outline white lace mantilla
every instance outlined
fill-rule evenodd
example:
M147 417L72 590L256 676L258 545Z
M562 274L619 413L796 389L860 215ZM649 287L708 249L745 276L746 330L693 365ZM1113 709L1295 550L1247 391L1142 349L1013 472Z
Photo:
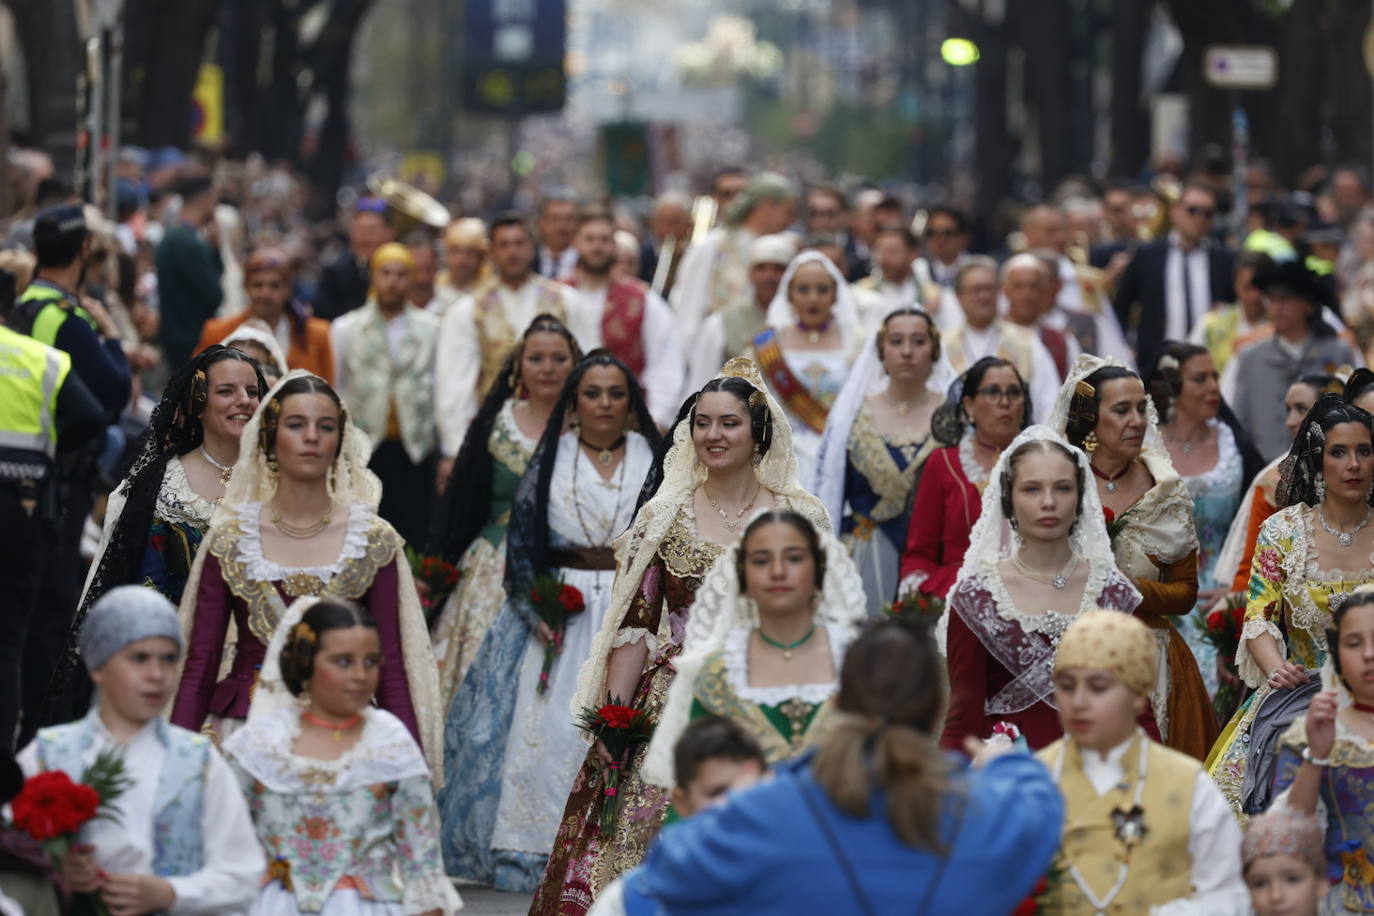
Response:
M355 503L347 507L348 515L343 545L338 556L333 563L324 566L304 567L287 567L267 559L263 552L261 536L261 514L263 505L260 501L241 504L238 510L240 523L239 551L251 579L263 582L278 582L293 576L313 576L326 584L341 571L347 562L365 556L368 546L368 529L375 513L365 504Z
M726 672L731 688L740 700L763 706L777 706L794 699L813 705L822 704L835 694L838 688L837 680L797 684L766 686L749 685L748 662L749 640L754 627L738 627L730 633L722 650ZM826 625L825 630L828 636L834 669L838 674L845 649L851 636L845 632L845 628L837 625Z
M157 498L155 512L156 516L170 523L187 524L203 530L207 529L217 503L204 498L191 487L181 457L170 459L166 464L162 483Z
M964 433L958 447L958 455L962 471L967 478L980 492L984 490L990 479L989 472L983 469L976 459L974 444L974 435L971 429Z

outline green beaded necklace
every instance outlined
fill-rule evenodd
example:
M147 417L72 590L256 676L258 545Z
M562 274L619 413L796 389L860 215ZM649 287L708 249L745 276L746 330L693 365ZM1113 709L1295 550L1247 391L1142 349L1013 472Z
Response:
M759 628L756 630L761 639L770 646L782 651L784 660L791 660L792 652L806 643L812 638L816 631L816 626L813 622L811 629L799 639L791 643L785 643L772 639Z

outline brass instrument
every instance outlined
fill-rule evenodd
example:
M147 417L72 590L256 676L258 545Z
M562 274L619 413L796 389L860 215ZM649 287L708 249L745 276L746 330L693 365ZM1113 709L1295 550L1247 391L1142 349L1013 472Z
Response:
M1150 182L1149 189L1154 200L1148 202L1135 204L1135 214L1138 220L1138 234L1143 242L1166 237L1171 229L1170 209L1181 199L1182 185L1171 175L1158 175Z
M373 176L367 181L368 191L388 204L387 220L398 239L423 226L435 230L442 230L451 222L450 211L430 195L409 184L398 179Z

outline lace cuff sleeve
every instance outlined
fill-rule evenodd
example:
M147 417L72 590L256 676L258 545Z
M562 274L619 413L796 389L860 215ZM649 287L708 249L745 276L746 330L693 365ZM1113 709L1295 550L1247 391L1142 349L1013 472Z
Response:
M1249 640L1263 634L1269 634L1275 641L1281 656L1287 658L1285 638L1274 622L1262 617L1253 617L1245 621L1240 637L1235 659L1239 676L1250 687L1257 688L1266 682L1268 672L1262 671L1250 651L1248 645Z
M898 589L898 599L903 598L918 591L920 587L929 577L929 573L923 570L919 570L909 574L900 581Z
M650 655L657 653L658 642L656 636L647 629L640 627L623 627L614 635L612 643L612 649L625 645L643 642L648 648Z

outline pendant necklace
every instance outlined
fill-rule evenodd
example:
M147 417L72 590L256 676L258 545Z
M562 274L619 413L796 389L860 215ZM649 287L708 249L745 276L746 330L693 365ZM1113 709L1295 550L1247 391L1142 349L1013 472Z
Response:
M773 639L763 632L761 626L757 628L758 635L768 645L781 651L784 661L790 661L793 656L793 651L805 644L813 637L816 631L814 621L809 631L799 639L790 643L786 643Z
M734 523L731 522L725 510L713 500L703 484L701 489L711 507L719 514L724 525L731 530L737 530L744 516L753 506L762 488L761 483L757 486L753 496L746 505L739 509L735 516Z
M1331 525L1325 515L1323 507L1319 506L1318 511L1319 520L1324 530L1336 538L1342 547L1352 547L1354 535L1364 528L1369 522L1374 514L1374 507L1368 507L1361 521L1352 529L1348 532L1343 532Z
M797 326L799 331L805 334L809 343L814 345L819 343L823 333L828 330L831 324L831 319L828 319L818 327L810 327L799 321Z
M581 491L578 486L578 469L580 459L573 462L572 497L576 518L588 542L586 546L594 547L605 546L611 542L620 515L620 502L626 470L627 461L622 461L619 469L619 483L603 480L603 485L616 490L616 502L605 534L599 539L594 537L583 518L579 495Z
M614 442L604 448L600 448L588 442L579 435L578 440L579 444L585 448L596 452L596 459L604 468L612 463L614 457L613 453L624 445L626 441L626 436L622 435Z
M202 444L198 449L203 458L220 472L220 480L221 484L227 486L230 480L232 472L232 465L226 465L221 463L211 456Z
M1109 475L1101 471L1094 465L1090 463L1089 466L1094 476L1101 480L1105 481L1105 488L1107 492L1112 493L1117 492L1118 488L1116 481L1122 478L1129 472L1133 465L1133 461L1127 463L1123 469L1114 475Z
M913 401L902 401L898 400L891 394L890 390L883 390L883 396L893 408L898 415L904 417L913 409L923 401L923 397L919 396Z
M352 729L362 718L361 712L341 722L332 722L317 715L313 712L307 710L302 714L305 720L320 728L332 731L333 740L337 743L342 741L343 732Z
M1181 452L1185 455L1190 455L1202 440L1190 438L1181 441L1171 436L1169 438L1170 443L1177 444ZM1202 439L1205 439L1208 430L1204 427Z
M1077 554L1072 554L1068 564L1057 574L1046 574L1032 568L1023 561L1019 551L1012 555L1012 562L1015 568L1028 578L1041 583L1052 585L1056 590L1061 590L1067 587L1069 579L1078 564L1078 558Z

